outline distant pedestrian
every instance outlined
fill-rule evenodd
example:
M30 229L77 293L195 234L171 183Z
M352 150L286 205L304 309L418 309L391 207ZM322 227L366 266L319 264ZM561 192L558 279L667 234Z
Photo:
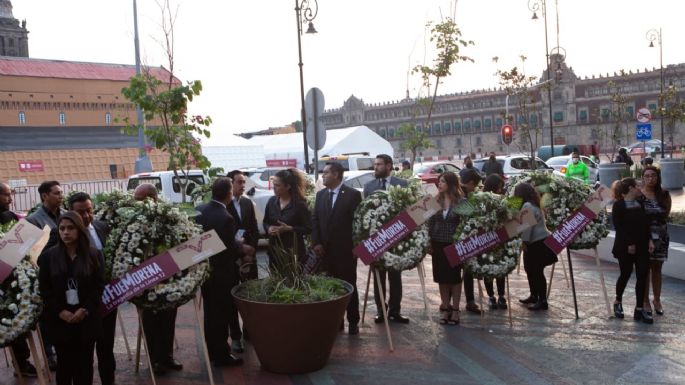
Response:
M568 179L574 178L579 180L585 183L589 183L589 170L586 164L580 160L580 155L576 152L571 153L571 161L567 164L565 177Z
M619 260L620 274L616 284L616 296L614 304L614 311L616 318L624 318L622 303L623 293L632 273L634 265L637 279L635 288L636 302L634 313L634 319L649 324L653 323L653 318L643 307L646 281L649 269L649 253L654 252L654 244L650 238L650 230L648 217L642 204L638 199L642 194L634 178L623 178L616 186L614 193L615 201L612 207L612 221L616 230L616 236L612 250L613 256Z
M485 173L486 177L494 174L498 175L502 177L504 176L503 167L501 163L497 160L494 152L489 153L489 159L483 164L482 172Z
M613 163L623 163L627 164L628 167L631 167L634 163L630 156L627 153L627 152L626 148L620 148L618 154L615 159Z

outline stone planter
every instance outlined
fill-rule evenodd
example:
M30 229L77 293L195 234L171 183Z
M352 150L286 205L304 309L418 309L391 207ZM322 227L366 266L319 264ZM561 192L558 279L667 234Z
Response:
M685 244L685 225L675 224L669 223L668 228L669 238L671 242L675 242Z
M302 304L278 304L250 301L235 295L240 286L233 287L232 294L250 338L250 342L253 346L263 369L271 372L285 374L300 374L319 370L327 363L348 303L354 289L348 282L342 282L349 293L330 301Z
M660 160L660 164L662 184L663 189L674 190L682 189L685 181L684 166L685 164L682 158L677 158L665 159L666 158Z
M621 173L627 169L627 165L624 163L603 163L599 165L599 175L600 183L610 188L613 182L621 179Z

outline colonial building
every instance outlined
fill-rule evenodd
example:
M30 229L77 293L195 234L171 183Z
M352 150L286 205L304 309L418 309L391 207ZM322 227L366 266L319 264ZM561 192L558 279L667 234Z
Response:
M26 28L26 21L21 22L13 17L12 10L12 6L10 0L0 0L0 56L8 56L29 57L28 44L28 32Z
M430 124L426 124L426 108L417 107L417 99L408 98L369 105L353 95L339 108L326 111L323 116L327 129L333 129L365 124L392 143L398 158L409 157L399 147L403 139L398 133L398 128L405 123L426 131L434 147L420 151L422 156L455 157L474 152L480 154L491 151L501 153L526 151L529 146L517 133L517 125L525 121L532 129L534 147L550 144L550 102L547 87L551 84L551 115L554 143L558 145L595 145L599 152L609 153L617 145L625 145L635 141L636 122L635 113L640 107L648 107L656 117L661 84L660 69L629 71L623 74L607 74L578 77L560 55L552 55L553 78L550 82L546 70L538 83L528 88L534 100L525 116L519 111L517 95L508 96L504 89L471 91L438 96L433 111ZM679 90L678 95L682 98L685 85L685 64L667 65L664 69L664 88L672 84ZM614 123L612 112L616 110L616 103L612 103L612 96L617 90L625 97L624 116L618 140L610 140L607 135ZM665 143L679 147L685 142L685 134L681 122L674 127L665 127ZM502 142L500 133L508 103L508 115L515 131L514 140L509 149ZM659 120L652 119L653 138L661 140ZM616 84L610 87L610 81Z

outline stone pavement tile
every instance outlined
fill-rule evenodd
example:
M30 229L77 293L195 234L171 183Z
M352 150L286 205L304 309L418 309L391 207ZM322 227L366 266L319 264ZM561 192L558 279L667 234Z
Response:
M580 320L575 319L572 296L560 264L556 264L547 312L531 312L517 302L527 295L528 287L524 271L514 271L509 275L510 299L513 326L509 326L508 311L486 309L483 317L462 311L460 326L438 325L439 296L432 275L430 256L425 259L428 311L424 311L424 302L417 270L403 272L404 292L401 311L412 319L409 325L390 324L395 350L389 353L384 326L374 324L372 318L376 311L371 290L365 323L356 337L340 332L328 365L318 372L294 376L272 374L261 370L255 352L247 341L243 367L213 369L216 384L327 384L478 384L685 384L685 291L683 281L664 278L663 301L666 316L655 316L654 326L633 321L630 316L634 303L634 276L623 297L627 318L623 320L609 318L600 288L597 265L592 257L574 253L573 266ZM192 304L179 308L175 357L185 365L184 370L158 377L158 385L209 384L200 348L200 335ZM152 384L144 361L139 373L135 373L133 361L128 361L123 339L118 331L115 349L118 367L117 384ZM135 309L127 304L121 308L130 344L134 350L137 325ZM618 269L616 264L602 262L601 269L605 275L609 300L613 301ZM0 384L16 384L12 371L0 362ZM360 264L358 270L358 286L363 297L368 269ZM545 270L549 279L551 267ZM96 373L95 383L100 384Z

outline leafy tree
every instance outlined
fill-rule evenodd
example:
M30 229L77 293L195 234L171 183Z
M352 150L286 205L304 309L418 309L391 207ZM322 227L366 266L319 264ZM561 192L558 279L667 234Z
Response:
M530 121L531 113L535 111L535 105L536 101L533 93L531 89L536 78L535 76L527 76L523 73L519 71L517 67L513 67L511 70L507 71L498 70L499 82L508 97L511 97L516 104L519 118L515 126L515 142L521 152L529 153L531 161L530 165L533 170L535 167L535 154L537 138L540 133L539 125L533 126ZM505 116L505 120L509 123L513 123L513 115Z
M174 28L175 16L171 14L169 0L159 6L162 11L164 40L162 44L169 62L169 70L165 79L160 79L161 75L152 73L149 67L145 67L142 73L131 78L129 85L121 90L125 98L141 108L146 122L155 123L144 125L144 132L155 148L170 154L167 169L174 172L175 180L179 183L183 202L185 202L189 180L187 176L191 168L208 169L211 164L201 151L200 137L211 137L208 128L212 122L210 116L188 115L188 104L203 90L200 80L191 81L184 85L174 76ZM130 134L138 132L138 125L130 122L128 118L124 118L127 125L125 129Z
M412 167L416 159L418 151L422 149L427 149L433 146L431 141L427 139L427 132L421 129L417 129L412 123L404 123L399 127L397 132L399 136L404 138L400 145L400 149L403 151L409 151L411 154L411 158L410 162Z
M666 125L666 132L669 136L671 144L671 149L670 153L672 158L673 146L673 140L676 124L679 122L685 122L685 103L679 99L677 88L671 84L659 96L659 103L660 107L658 112L658 116L664 118ZM662 146L666 145L665 140Z
M627 106L629 99L622 93L622 84L612 80L607 83L610 93L610 97L611 105L607 115L603 111L600 118L606 122L602 127L604 132L605 143L610 143L610 146L604 146L605 156L610 157L609 161L613 163L622 136L625 131L626 137L626 145L629 141L628 124L632 116L627 112ZM621 77L627 76L625 72L621 69Z

